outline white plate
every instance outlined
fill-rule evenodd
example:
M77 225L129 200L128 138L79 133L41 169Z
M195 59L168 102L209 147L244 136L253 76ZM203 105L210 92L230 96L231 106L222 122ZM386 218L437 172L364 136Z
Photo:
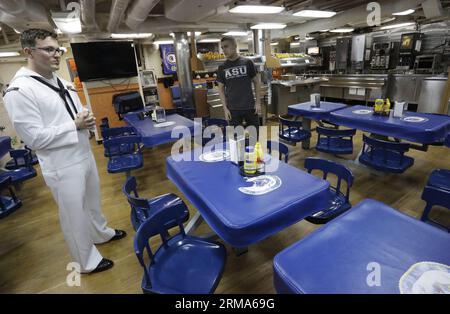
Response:
M167 127L175 124L175 122L173 121L167 121L165 122L160 123L156 123L155 122L154 127L159 128L163 127Z
M416 116L407 116L409 117L404 117L400 119L404 121L406 122L409 122L418 123L427 121L429 119L425 118Z
M230 155L229 151L217 150L209 152L205 153L204 153L199 156L199 159L204 162L214 162L223 161L229 158L231 156Z
M366 109L358 109L360 110L356 110L352 111L353 113L358 114L370 114L374 111Z

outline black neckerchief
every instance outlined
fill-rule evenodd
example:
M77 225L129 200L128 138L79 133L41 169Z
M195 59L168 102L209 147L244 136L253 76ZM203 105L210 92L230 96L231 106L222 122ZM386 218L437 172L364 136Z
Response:
M59 87L59 88L49 83L38 76L30 76L45 85L59 94L59 95L64 102L67 111L73 120L75 120L75 117L67 101L66 96L67 95L71 103L74 112L75 112L76 115L78 112L74 103L67 89L66 90L64 86L58 77L57 79L57 83Z

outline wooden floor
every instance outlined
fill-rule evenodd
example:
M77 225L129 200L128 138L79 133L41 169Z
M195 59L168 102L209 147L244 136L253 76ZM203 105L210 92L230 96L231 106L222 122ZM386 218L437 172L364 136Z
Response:
M107 159L103 156L103 147L93 141L92 146L97 163L101 181L102 201L103 211L111 227L125 230L129 233L125 239L98 246L103 256L114 260L115 266L110 270L97 274L81 275L81 287L69 287L66 283L66 276L70 273L65 269L70 259L59 224L57 208L39 170L38 177L26 182L18 193L23 202L23 207L0 221L0 293L141 293L140 285L143 272L133 251L133 230L130 223L130 208L121 191L125 176L121 174L108 174L106 170ZM383 202L413 217L419 218L425 204L420 198L421 192L429 174L434 168L450 168L450 149L443 147L430 147L427 153L415 150L407 153L415 159L414 166L401 175L390 174L382 176L371 174L365 167L349 164L356 178L351 193L351 203L356 204L363 199L372 198ZM278 252L307 235L318 226L302 221L250 247L248 253L236 258L231 249L227 246L229 253L224 275L215 293L274 293L272 273L272 259ZM141 196L150 197L169 192L177 193L189 204L191 215L196 211L165 175L165 159L170 153L171 144L145 151L145 167L133 173L137 178ZM311 156L318 156L339 161L346 161L327 154L319 153L314 150L304 150L299 146L291 147L290 164L302 169L304 158ZM355 158L362 146L361 139L362 135L359 131L355 138L354 155L344 157L348 160ZM437 218L448 225L450 221L449 213L442 209L437 211ZM208 232L208 227L202 225L199 232ZM150 243L154 247L158 245L159 238ZM317 136L313 135L312 144L316 141Z

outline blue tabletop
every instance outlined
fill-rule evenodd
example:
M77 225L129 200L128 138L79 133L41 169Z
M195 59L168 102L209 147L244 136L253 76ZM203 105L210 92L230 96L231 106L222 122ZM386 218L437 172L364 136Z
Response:
M414 142L425 144L443 142L447 133L450 132L450 116L425 113L411 112L405 111L403 118L393 118L392 111L390 116L373 115L373 108L359 105L335 111L330 114L330 122L340 125L382 135L389 136Z
M450 133L448 134L447 135L445 141L445 145L448 147L450 147Z
M140 120L136 112L125 114L124 119L129 125L133 126L142 138L142 141L145 147L153 147L162 144L175 141L179 139L179 137L172 138L172 130L182 129L179 127L186 127L190 130L191 136L194 136L194 132L201 132L201 125L197 123L197 126L194 131L194 121L191 120L177 114L166 115L166 122L175 122L172 125L164 127L158 127L158 124L154 122L149 118L147 118Z
M450 265L450 234L444 231L406 215L380 202L368 199L363 201L341 216L328 223L276 255L274 259L274 283L278 293L399 293L399 281L402 275L415 263L427 261ZM378 262L381 276L381 286L369 286L366 281L372 269L368 269L369 263Z
M314 120L328 120L331 112L347 107L345 104L341 103L330 102L320 101L320 107L315 107L311 105L311 102L307 102L288 106L288 114L302 116Z
M11 148L11 138L8 136L1 136L0 139L0 159L4 157L9 151Z
M277 170L269 174L278 176L283 181L279 188L263 195L249 195L243 193L237 188L250 185L239 173L237 166L228 161L211 162L193 161L175 161L172 157L168 157L166 163L167 175L197 209L208 224L223 240L235 247L245 247L281 230L326 207L328 203L327 194L329 183L294 167L281 162Z

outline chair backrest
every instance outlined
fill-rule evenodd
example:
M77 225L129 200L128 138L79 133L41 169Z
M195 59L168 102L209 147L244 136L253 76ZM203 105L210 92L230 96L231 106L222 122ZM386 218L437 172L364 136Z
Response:
M178 99L182 98L181 97L181 91L179 86L177 85L175 85L170 87L172 98L173 100Z
M355 129L338 129L326 128L318 126L317 125L316 130L319 135L323 135L329 137L351 137L355 135L356 131Z
M408 143L398 143L376 139L372 137L369 137L364 134L363 135L363 143L374 148L388 149L386 150L396 151L400 153L404 153L408 151L410 146Z
M369 137L363 134L363 152L366 152L366 145L371 148L368 153L370 158L373 159L374 155L373 154L375 149L382 150L384 154L383 157L383 162L386 163L388 162L388 151L393 152L397 154L398 158L394 159L398 164L402 164L404 155L409 149L409 143L398 143L387 141L376 139L372 137Z
M149 239L153 236L159 234L163 242L162 245L166 248L170 247L168 243L169 239L167 230L172 226L177 225L179 226L180 232L174 236L180 235L184 238L186 236L183 225L183 221L185 213L183 208L178 206L169 207L165 210L159 212L149 218L142 223L136 233L134 241L134 247L135 253L140 263L143 267L147 282L151 286L150 277L144 259L144 251L146 250L150 261L150 265L154 265L153 253L149 245Z
M136 135L137 133L135 129L133 127L129 126L125 126L123 127L107 128L102 131L102 135L104 139L108 139L121 136L129 136Z
M321 170L323 173L323 179L326 180L329 172L337 176L337 184L335 188L336 194L340 193L343 194L340 190L341 186L341 181L344 180L347 184L347 188L345 196L347 202L349 201L350 187L353 185L354 177L350 169L341 164L332 161L319 158L311 157L305 158L305 167L310 174L314 169Z
M272 151L272 147L276 147L278 144L279 158L281 161L284 157L284 160L287 164L289 156L289 151L288 147L284 144L280 142L271 141L267 141L267 148L269 153L273 152Z
M139 136L118 136L120 137L109 138L111 139L104 140L103 144L105 149L105 154L110 157L115 156L123 155L133 153L140 153L141 151L140 147L141 137Z
M290 128L301 129L302 127L302 122L300 121L291 120L283 117L283 116L280 115L279 117L280 127L280 131L284 129L285 128Z
M142 209L144 210L142 212L145 216L145 214L150 208L150 206L148 200L143 198L140 198L137 191L137 185L136 180L134 176L129 176L126 180L122 188L122 190L125 195L126 196L132 210L136 212L137 210Z
M130 91L132 92L127 92L113 95L112 102L116 112L121 119L121 115L127 113L131 111L135 111L143 108L144 104L140 93L136 91Z
M14 162L14 167L17 168L21 167L25 167L29 168L32 167L32 156L30 150L26 149L17 149L13 150L10 150L10 156L13 158Z
M433 206L441 206L450 209L450 191L438 188L437 187L425 186L421 197L424 201L426 201L428 205Z

